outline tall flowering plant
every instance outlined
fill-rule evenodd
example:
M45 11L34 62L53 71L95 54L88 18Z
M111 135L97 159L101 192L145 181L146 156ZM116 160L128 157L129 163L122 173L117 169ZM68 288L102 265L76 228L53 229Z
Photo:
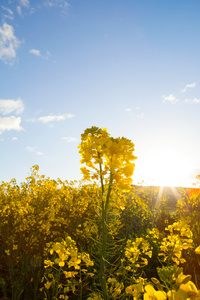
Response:
M83 180L96 180L100 182L101 188L101 208L102 230L101 252L100 257L100 277L102 293L104 299L107 299L107 288L106 283L107 279L106 272L106 254L108 230L108 213L110 200L113 190L117 190L119 194L123 191L127 191L131 188L132 178L135 166L133 162L137 158L133 155L134 145L129 139L123 137L121 138L112 138L105 128L103 129L93 126L93 127L86 129L81 136L81 143L78 147L82 158L80 162L86 165L80 169L84 175Z

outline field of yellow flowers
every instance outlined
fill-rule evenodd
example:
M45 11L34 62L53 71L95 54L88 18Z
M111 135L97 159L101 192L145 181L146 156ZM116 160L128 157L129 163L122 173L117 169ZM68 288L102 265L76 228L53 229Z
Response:
M159 191L159 187L151 187L144 189L131 186L131 177L134 171L134 144L126 138L112 138L106 130L94 127L85 130L81 137L79 148L81 159L83 178L82 182L69 182L58 179L56 181L39 174L39 166L35 165L31 169L31 174L25 181L18 185L14 179L9 182L1 182L0 190L0 300L26 300L85 299L89 300L128 299L160 300L164 299L175 300L200 299L200 194L185 190L181 191L181 200L177 202L176 210L172 211L168 206L168 199L163 198L159 206L155 205Z

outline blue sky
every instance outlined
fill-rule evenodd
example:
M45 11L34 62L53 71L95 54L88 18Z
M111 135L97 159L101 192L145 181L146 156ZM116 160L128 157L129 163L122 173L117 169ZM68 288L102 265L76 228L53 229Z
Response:
M0 0L0 165L0 181L8 181L13 178L22 183L29 174L31 166L37 164L40 168L40 173L54 179L81 180L80 165L80 157L77 147L80 142L81 133L87 128L92 126L105 127L113 137L124 136L132 140L135 145L135 154L138 158L135 163L134 184L143 181L147 184L188 185L194 182L196 175L200 173L200 141L199 137L200 121L200 0L150 0L101 0L70 1L60 0Z

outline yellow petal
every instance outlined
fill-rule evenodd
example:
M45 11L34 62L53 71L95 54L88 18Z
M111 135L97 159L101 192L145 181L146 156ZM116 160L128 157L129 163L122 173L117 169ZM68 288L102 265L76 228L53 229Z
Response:
M198 246L195 250L196 254L200 254L200 246Z
M155 292L155 290L152 285L146 285L145 287L145 291L151 296L153 296Z

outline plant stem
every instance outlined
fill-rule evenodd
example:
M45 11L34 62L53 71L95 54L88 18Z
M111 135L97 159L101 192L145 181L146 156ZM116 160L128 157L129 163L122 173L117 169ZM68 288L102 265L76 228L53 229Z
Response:
M106 197L106 201L105 204L102 198L102 240L100 262L100 273L101 285L103 297L104 300L106 300L108 299L106 283L106 268L105 261L107 242L108 231L107 222L107 217L109 204L110 196L112 188L113 176L111 172L110 175L110 176L108 189Z

